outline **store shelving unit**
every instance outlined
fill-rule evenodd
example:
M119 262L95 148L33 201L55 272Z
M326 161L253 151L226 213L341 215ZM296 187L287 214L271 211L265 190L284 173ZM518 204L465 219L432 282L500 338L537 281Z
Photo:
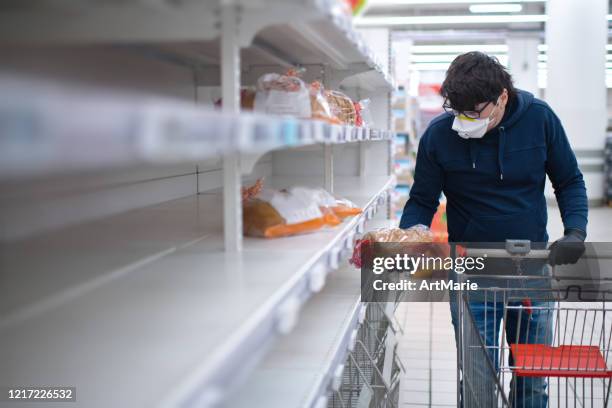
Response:
M392 399L392 390L397 391L397 378L390 372L396 363L394 334L398 327L393 315L394 303L362 303L360 297L360 275L355 268L347 263L342 265L330 278L324 288L305 306L296 328L288 335L282 338L276 346L263 360L248 381L225 402L224 407L249 407L256 401L266 407L297 407L354 406L356 401L367 405L371 382L386 392L385 397ZM369 224L375 228L389 227L392 223L379 215ZM383 350L387 342L390 359L385 362ZM358 388L357 383L365 382L369 384ZM398 402L392 400L388 406L396 406Z
M0 358L6 364L0 375L0 384L69 384L77 386L79 400L89 406L219 406L243 384L252 384L252 374L288 341L292 328L314 324L325 338L340 338L335 354L311 369L326 378L330 368L346 357L345 346L363 309L357 292L344 297L330 316L317 312L335 298L339 282L354 283L356 271L340 268L358 236L377 212L382 218L389 216L389 193L393 188L388 101L393 81L335 1L185 2L134 2L87 2L64 4L48 0L0 10L0 48L8 50L6 65L21 74L0 76L0 225L1 281L18 290L0 296ZM239 112L239 85L252 84L261 72L285 70L287 66L300 66L330 89L340 87L351 96L369 96L378 107L374 111L376 129L329 125L322 122ZM262 176L266 185L280 188L295 185L320 186L355 202L364 212L333 229L281 240L242 238L240 187ZM102 66L86 67L78 85L63 85L76 72L62 64L62 86L41 77L47 67L21 71L32 53L86 61L87 52L103 53ZM106 70L139 84L150 69L154 84L148 93L118 91L87 80ZM201 89L220 85L224 112L197 106ZM328 390L321 378L312 389ZM312 397L301 406L318 403ZM118 66L124 57L130 64Z
M366 305L360 302L360 276L351 265L343 265L330 279L322 291L315 296L305 307L297 327L280 341L277 345L264 359L246 384L237 391L224 405L231 407L251 407L254 400L267 407L284 407L315 406L327 398L328 389L331 384L341 380L343 366L349 349L354 349L358 327L365 319Z
M13 95L0 101L3 112L14 113L14 136L0 139L0 177L6 179L95 170L106 170L121 167L194 161L208 159L230 152L238 152L244 155L254 155L277 149L303 146L316 143L333 144L362 141L391 140L392 131L346 125L332 125L325 122L247 113L223 114L213 110L198 108L191 103L147 97L132 97L91 93L84 95L43 84L33 85L31 81L6 77L0 80L0 87L5 95ZM61 111L71 111L71 117L67 118ZM26 120L37 125L28 127ZM92 146L105 148L93 151Z

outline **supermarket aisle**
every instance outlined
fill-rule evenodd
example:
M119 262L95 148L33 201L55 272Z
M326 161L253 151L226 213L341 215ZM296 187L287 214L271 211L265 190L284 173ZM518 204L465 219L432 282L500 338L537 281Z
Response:
M456 406L456 351L453 331L450 321L450 313L448 304L444 302L436 303L401 303L397 311L399 320L403 323L404 333L399 341L398 353L407 370L400 384L400 395L399 399L401 408L418 407L441 407Z
M399 340L398 352L406 368L406 372L400 384L400 408L443 407L456 406L456 350L448 303L440 303L401 303L397 310L397 318L403 325L404 333ZM597 242L609 241L612 232L612 226L609 221L612 217L612 209L605 207L590 209L588 241ZM548 231L552 240L562 236L563 228L558 209L554 207L549 207Z

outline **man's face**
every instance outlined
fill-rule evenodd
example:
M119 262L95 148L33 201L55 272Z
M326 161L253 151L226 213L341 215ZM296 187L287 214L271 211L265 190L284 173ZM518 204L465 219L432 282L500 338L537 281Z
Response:
M498 125L503 117L508 98L508 93L505 88L496 103L486 102L479 104L475 107L475 113L480 112L478 118L482 119L489 118L490 122L487 128L487 132Z

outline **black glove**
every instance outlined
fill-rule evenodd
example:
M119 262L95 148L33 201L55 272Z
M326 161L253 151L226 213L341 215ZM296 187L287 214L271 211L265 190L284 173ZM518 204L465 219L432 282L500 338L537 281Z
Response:
M585 252L585 246L584 242L586 235L584 231L577 229L567 229L565 233L564 237L554 242L549 248L549 253L548 262L551 266L569 264L575 264Z

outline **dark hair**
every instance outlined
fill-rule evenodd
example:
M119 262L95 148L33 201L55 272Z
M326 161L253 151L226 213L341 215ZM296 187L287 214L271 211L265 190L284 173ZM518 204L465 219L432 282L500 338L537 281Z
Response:
M500 62L495 57L476 51L460 55L454 59L446 73L446 77L441 87L440 94L451 108L461 112L474 110L476 105L485 102L495 102L506 87L510 98L514 97L516 93L511 76Z

